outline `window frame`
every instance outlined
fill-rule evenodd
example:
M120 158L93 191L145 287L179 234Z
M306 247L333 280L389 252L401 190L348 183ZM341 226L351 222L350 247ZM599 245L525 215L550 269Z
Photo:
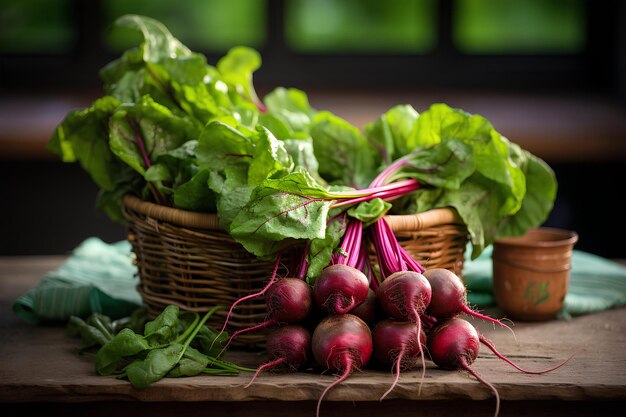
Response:
M577 54L505 55L467 55L454 48L452 36L453 0L438 0L437 43L433 50L422 55L346 54L299 54L288 48L284 33L284 0L268 0L266 45L259 49L264 61L262 68L255 75L255 82L260 85L277 86L344 88L456 88L509 90L513 89L534 90L566 90L570 89L609 92L615 90L615 85L624 85L624 75L614 73L620 62L618 36L620 18L625 16L626 7L620 7L619 2L597 2L586 0L587 42L584 50ZM100 36L102 29L100 6L102 0L92 1L72 0L74 20L77 26L77 40L70 53L59 55L0 55L0 90L39 90L46 89L79 90L99 87L98 71L106 63L118 57L106 52ZM204 52L209 62L215 62L222 55Z

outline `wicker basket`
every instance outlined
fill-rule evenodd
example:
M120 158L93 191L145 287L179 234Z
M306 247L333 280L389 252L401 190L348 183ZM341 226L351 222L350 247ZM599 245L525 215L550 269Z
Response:
M147 202L128 194L123 200L124 215L129 224L128 239L135 253L140 281L138 289L150 317L156 316L166 305L175 304L186 310L204 312L216 305L228 306L241 297L258 291L264 287L274 267L274 263L259 260L247 252L222 229L216 215L179 210ZM438 209L416 215L390 216L385 217L401 243L415 259L428 269L438 267L449 269L459 274L462 269L467 237L466 229L458 220L454 211L447 209ZM260 323L267 317L264 299L260 297L240 304L231 316L227 330L230 332ZM264 331L239 335L232 345L238 347L258 348L264 341ZM208 323L214 327L221 328L226 315L226 311L218 311ZM286 274L286 269L279 269L279 276ZM282 258L282 262L287 265L288 259Z

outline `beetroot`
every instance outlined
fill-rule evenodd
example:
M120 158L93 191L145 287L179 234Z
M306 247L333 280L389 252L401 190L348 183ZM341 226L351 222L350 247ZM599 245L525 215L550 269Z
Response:
M395 365L400 362L400 369L410 369L416 365L415 360L420 355L417 334L415 331L415 323L410 322L385 319L377 324L372 332L372 336L374 348L374 357L381 363L385 365ZM426 346L426 334L422 331L420 334L420 342L423 348Z
M266 302L268 313L268 318L278 323L298 323L306 319L311 310L312 304L312 295L310 285L303 280L298 278L283 278L274 283L269 289L266 294Z
M380 400L384 399L393 389L396 385L399 379L401 369L410 369L416 366L419 357L424 365L423 351L426 345L426 335L422 330L419 334L419 342L415 327L415 323L385 319L378 323L373 330L372 335L375 359L384 365L389 365L395 368L395 377L391 386L382 396Z
M367 324L371 327L376 321L379 315L377 298L373 290L370 288L367 296L363 302L351 310L350 313L360 318Z
M223 349L227 347L234 338L243 333L258 330L280 324L293 324L302 322L307 318L311 310L312 304L311 286L301 279L297 278L282 278L274 283L266 292L267 320L257 325L234 332L229 339Z
M500 402L499 395L494 386L485 380L470 366L475 360L479 352L480 342L478 333L474 327L468 322L460 318L453 318L438 324L427 338L427 345L430 356L433 362L438 366L444 369L463 369L470 373L479 381L491 389L496 398L496 404L495 417L499 412Z
M511 331L510 327L498 320L474 311L467 306L467 291L465 286L461 279L451 271L441 268L435 268L422 272L430 284L432 289L432 298L428 309L428 313L437 318L444 319L453 317L461 313L465 313L478 318L501 325Z
M369 288L369 282L366 276L359 270L351 266L343 264L334 264L325 268L316 279L313 291L314 300L319 308L329 313L345 314L364 301L368 294Z
M321 366L332 371L341 373L338 379L328 386L321 395L318 401L316 415L319 417L321 402L328 391L345 380L354 370L359 369L367 364L372 356L373 344L370 329L361 319L351 314L331 315L322 320L314 330L312 338L312 351L316 362Z
M420 273L413 271L399 271L390 275L380 284L377 295L382 310L391 318L419 323L421 314L425 311L431 301L431 286L427 279Z
M266 342L266 349L271 361L259 366L251 381L245 386L248 387L263 370L278 368L293 372L303 369L310 363L312 358L311 349L311 335L308 329L300 325L285 325L277 328L268 334Z

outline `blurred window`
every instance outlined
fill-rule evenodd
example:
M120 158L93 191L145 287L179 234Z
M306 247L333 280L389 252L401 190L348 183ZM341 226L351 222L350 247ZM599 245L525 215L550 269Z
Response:
M581 52L585 48L586 34L586 20L584 0L455 0L453 4L453 43L461 52L472 54L569 54Z
M435 0L345 0L341 1L331 0L287 0L285 4L285 35L287 45L294 51L300 53L380 53L388 54L403 53L427 53L435 47L437 37Z
M190 49L205 54L210 62L214 62L233 46L244 45L257 49L263 57L263 66L256 80L274 83L282 79L289 83L367 84L374 82L384 85L468 86L479 88L514 88L510 80L514 75L517 86L568 88L585 84L608 89L617 82L612 63L619 62L621 27L624 10L622 3L587 0L0 0L0 87L14 87L27 80L33 89L44 85L86 87L99 69L122 51L139 43L139 35L130 31L110 30L115 18L130 13L145 15L159 20ZM54 77L39 77L42 66Z
M161 22L179 39L192 50L220 53L234 46L243 45L258 48L263 47L266 40L266 0L212 0L208 1L188 0L165 1L153 0L108 0L102 2L104 34L104 42L108 50L118 52L138 44L137 34L120 30L112 32L108 30L115 19L129 13L149 16Z
M70 0L1 0L0 5L0 53L15 54L50 54L70 52L74 45L77 31L73 25L72 9Z

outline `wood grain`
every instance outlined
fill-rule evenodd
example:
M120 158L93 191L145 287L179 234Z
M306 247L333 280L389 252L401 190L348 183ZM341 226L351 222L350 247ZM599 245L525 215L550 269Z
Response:
M263 374L248 388L244 388L251 374L228 377L203 376L161 380L146 390L133 389L128 382L96 375L91 357L80 356L75 352L80 340L66 336L62 326L33 326L20 321L10 310L13 300L37 282L42 274L62 263L63 257L6 258L0 258L0 359L0 402L11 409L36 403L44 404L99 403L153 402L177 404L184 403L223 403L232 409L236 404L253 402L302 405L291 409L307 408L318 399L322 391L335 377L314 369L294 374ZM555 372L543 375L528 375L520 373L498 359L484 348L474 364L475 369L496 387L504 402L545 405L556 400L567 404L593 402L601 409L626 400L626 311L622 308L572 319L535 323L517 323L514 327L517 341L507 330L470 319L506 355L527 369L544 369L555 365L575 352L574 358L566 365ZM452 399L460 404L481 400L477 409L488 415L484 403L494 405L491 392L464 372L438 370L430 363L419 395L420 371L403 372L397 387L384 402L391 404L443 404ZM375 404L391 383L391 373L387 370L366 369L355 373L346 382L330 392L325 401L341 404ZM250 352L229 352L227 358L243 365L256 366L266 358ZM525 408L503 407L503 415L512 415ZM570 415L576 415L576 407L563 406L562 410L570 410ZM265 409L255 415L270 415L275 408ZM499 315L498 309L487 313ZM325 416L336 415L328 411Z

